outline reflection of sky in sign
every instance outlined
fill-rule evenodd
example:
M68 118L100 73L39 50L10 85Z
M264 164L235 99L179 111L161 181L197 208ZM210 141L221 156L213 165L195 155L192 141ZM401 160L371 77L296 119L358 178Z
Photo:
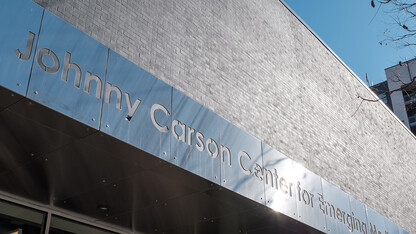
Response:
M32 50L30 56L25 60L19 60L13 50L19 49L23 53L25 50L29 33L35 34L33 42L35 45L38 38L38 33L41 22L43 8L31 1L2 0L0 10L0 85L20 94L25 95L26 93L31 67L35 52L34 47Z
M178 90L173 89L172 102L172 121L177 121L178 124L170 131L171 143L171 147L173 158L171 162L196 174L207 179L219 184L220 180L220 154L219 118L216 114L201 105ZM204 149L196 147L202 144ZM181 136L184 136L181 141ZM212 152L213 156L210 155Z
M378 231L382 233L384 233L385 229L385 224L384 220L385 218L377 212L375 211L371 208L367 206L366 205L367 212L367 216L368 228L369 234L372 227L374 231L375 229Z
M297 198L297 204L298 216L299 220L313 227L323 231L326 224L325 217L324 215L317 206L318 204L318 194L322 194L321 178L315 174L309 171L298 163L294 162L293 164L294 168L293 173L299 183L301 190L299 188L297 183L297 190L296 194ZM312 201L314 205L312 208ZM299 193L298 191L302 191Z
M225 120L221 118L220 121L220 143L229 148L232 156L232 166L230 167L225 163L221 163L221 185L233 190L258 202L264 204L264 186L262 181L255 177L253 169L256 163L262 166L261 149L261 142L257 139ZM250 156L251 160L250 160L244 155L241 160L244 165L240 165L239 158L238 156L240 151L244 151ZM251 169L252 173L250 175L244 174L242 166L247 170Z
M362 222L364 222L364 224L367 224L367 216L366 214L365 205L364 205L354 198L350 196L349 196L351 211L354 212L354 216ZM353 230L352 234L353 233L362 233L361 231ZM368 229L367 232L368 234Z
M54 61L52 57L48 55L44 55L46 56L43 56L42 60L45 65L45 66L50 67L52 67L54 65ZM73 69L70 69L71 72Z
M293 172L293 167L292 160L282 154L276 150L267 145L263 143L263 159L265 175L266 205L276 211L284 214L290 217L296 218L296 214L297 214L295 189L294 186L296 182ZM284 193L281 187L280 181L283 177L287 184L292 183L292 192L292 196L290 196L290 192ZM270 171L272 173L272 177L270 181Z

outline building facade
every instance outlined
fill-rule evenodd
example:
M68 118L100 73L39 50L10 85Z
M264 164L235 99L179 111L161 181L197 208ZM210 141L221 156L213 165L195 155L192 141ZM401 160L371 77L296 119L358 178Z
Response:
M391 96L390 98L390 93L387 80L378 84L374 85L370 87L371 89L379 98L380 99L394 112L392 105Z
M378 92L381 93L386 93L386 95L391 96L391 106L393 111L404 124L415 134L416 132L416 108L415 104L416 96L416 87L413 82L415 76L416 64L414 59L408 61L400 63L394 66L385 69L387 81L379 84L372 87L373 91L379 88L381 84L388 83L385 92Z
M383 102L363 102L359 97L378 98L282 1L147 1L16 0L7 0L1 9L0 88L1 152L0 207L4 232L16 233L31 229L35 233L284 233L410 233L416 232L415 220L416 200L415 196L416 138Z

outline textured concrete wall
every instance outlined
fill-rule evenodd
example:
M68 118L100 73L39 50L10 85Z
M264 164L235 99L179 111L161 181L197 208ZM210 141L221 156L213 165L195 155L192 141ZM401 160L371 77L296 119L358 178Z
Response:
M351 72L278 0L221 0L217 1L195 0L34 0L44 7L104 44L183 92L231 122L272 146L395 222L412 233L416 233L416 185L416 139L380 102L361 102L357 95L369 98L374 97Z

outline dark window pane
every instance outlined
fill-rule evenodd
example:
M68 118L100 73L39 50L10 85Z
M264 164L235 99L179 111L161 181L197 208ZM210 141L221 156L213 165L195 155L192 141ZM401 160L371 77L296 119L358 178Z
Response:
M45 213L28 208L24 207L0 200L0 233L15 234L39 234L43 232L43 223L46 217Z
M111 234L112 232L107 231L94 227L84 224L73 221L63 218L55 216L52 216L49 233L52 234L79 234L83 233L94 234Z

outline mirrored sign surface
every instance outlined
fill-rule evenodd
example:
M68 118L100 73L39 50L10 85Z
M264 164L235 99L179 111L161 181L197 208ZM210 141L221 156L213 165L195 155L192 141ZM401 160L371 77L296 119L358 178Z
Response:
M400 234L400 230L398 226L393 223L393 222L386 218L384 218L384 220L386 231L389 234Z
M26 95L26 92L32 65L37 40L43 12L43 8L29 0L2 0L0 10L0 85L9 89L22 95Z
M172 88L168 85L133 63L111 50L110 50L107 75L103 105L101 131L109 134L121 140L162 158L168 160L170 155L169 142L169 132L171 120L171 94Z
M327 225L327 229L328 233L349 233L353 231L353 216L352 212L350 208L349 197L346 193L342 192L339 188L331 184L323 179L321 179L322 183L323 195L318 197L319 210L325 214L326 221Z
M351 211L351 212L353 216L352 222L353 221L352 229L353 229L352 233L357 233L355 234L362 233L368 233L368 227L366 209L365 205L360 202L352 197L350 196L349 196Z
M326 225L325 214L319 208L319 198L323 195L321 183L321 178L315 174L311 172L298 163L294 162L292 167L294 168L293 173L296 180L295 188L296 192L297 210L298 215L297 219L302 222L311 226L321 231L325 231Z
M382 215L375 211L371 208L367 206L366 205L367 217L368 225L368 229L369 233L385 233L386 228L385 227L384 219L385 219Z
M104 87L108 48L99 43L87 35L51 13L45 10L41 31L38 44L27 96L32 99L57 111L97 129L99 128L102 99Z
M172 102L172 122L170 131L171 141L171 162L183 168L218 184L220 183L220 161L224 156L228 160L229 158L228 151L220 144L219 123L220 118L214 113L176 89L173 89Z
M402 234L408 234L410 233L400 227L399 228L399 233Z
M265 184L266 205L276 211L293 218L297 218L297 207L295 187L296 181L293 174L293 161L278 151L266 144L262 142L263 160L263 173Z
M257 139L222 118L220 120L220 143L224 148L224 161L221 159L221 185L231 190L260 203L265 204L264 193L264 184L263 167L261 149L261 142ZM228 161L230 156L231 160Z

